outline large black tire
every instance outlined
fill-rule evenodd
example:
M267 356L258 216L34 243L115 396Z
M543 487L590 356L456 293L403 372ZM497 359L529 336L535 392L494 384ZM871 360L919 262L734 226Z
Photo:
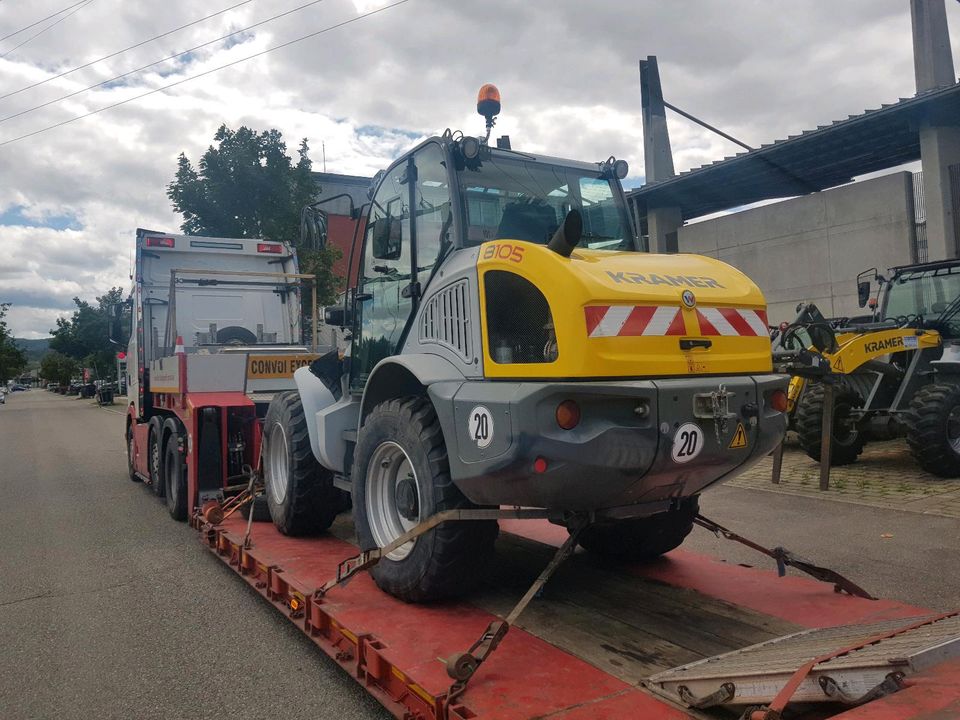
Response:
M128 476L131 481L136 482L140 482L140 478L135 470L133 438L134 438L132 423L128 421L126 425L125 439L128 465Z
M834 389L834 407L833 430L831 442L831 466L840 466L854 463L862 452L867 439L865 431L855 427L849 411L863 407L863 400L857 392L839 383ZM822 383L810 383L805 388L798 402L795 419L795 425L801 447L810 458L819 462L821 457L822 423L824 404L824 389Z
M181 522L186 521L188 513L188 502L187 469L180 450L180 427L173 419L169 419L163 424L164 450L162 468L164 480L164 493L168 512L173 519Z
M913 397L906 418L908 430L907 439L912 455L923 470L942 478L960 478L960 385L936 383L922 387Z
M157 497L164 497L165 491L165 483L163 471L162 422L161 417L155 416L149 420L147 435L147 461L150 478L150 485L153 492Z
M418 523L441 511L475 508L451 481L447 451L439 421L429 400L422 396L385 401L374 408L361 428L356 448L353 479L354 493L353 513L360 546L364 549L384 546ZM458 521L443 523L381 560L370 572L380 589L408 602L421 602L463 595L473 589L481 578L483 567L492 556L499 525L494 521Z
M337 514L347 507L345 493L334 486L332 472L318 463L313 454L302 404L298 392L284 392L273 397L265 417L263 433L263 462L267 507L275 525L284 535L295 536L311 535L327 531Z
M583 530L578 538L578 544L586 550L608 557L641 562L649 562L678 547L692 531L694 519L699 511L699 497L695 496L681 501L677 509L651 516L589 526Z

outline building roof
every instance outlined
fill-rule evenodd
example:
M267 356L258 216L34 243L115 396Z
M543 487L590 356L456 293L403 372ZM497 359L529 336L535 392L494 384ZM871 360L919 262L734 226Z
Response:
M629 193L629 200L640 203L640 208L679 207L685 220L763 200L806 194L849 182L857 176L889 168L920 159L919 127L923 120L945 125L960 125L960 83L923 93L852 116L682 173L666 180L645 185Z

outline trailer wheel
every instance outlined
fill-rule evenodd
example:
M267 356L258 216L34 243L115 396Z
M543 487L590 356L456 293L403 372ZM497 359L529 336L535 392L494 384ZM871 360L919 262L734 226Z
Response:
M305 416L298 392L285 392L275 396L271 402L265 418L263 434L263 461L266 491L266 500L270 515L275 525L283 534L293 536L316 534L328 529L336 517L346 506L343 492L334 486L332 472L320 465L313 455Z
M179 428L175 420L169 419L163 424L164 450L162 468L164 480L164 491L168 512L173 519L181 522L187 520L187 497L188 493L187 480L187 470L179 448L180 438Z
M856 419L852 414L853 410L863 407L863 400L857 392L841 384L834 387L834 404L833 435L831 441L831 466L840 466L854 463L862 452L866 441L866 432L856 427ZM822 383L811 383L806 387L797 404L795 424L801 446L810 459L820 462L824 401L824 391Z
M126 441L128 468L128 476L131 481L135 482L139 482L140 478L137 474L135 469L134 450L134 433L132 423L127 419L125 436Z
M699 511L699 496L683 499L677 509L644 518L629 519L587 527L580 534L578 542L585 550L616 559L649 562L680 546L693 528L693 521Z
M156 416L151 418L148 424L147 441L148 464L151 488L156 497L164 497L165 491L165 480L162 470L162 428L161 419Z
M906 417L908 445L914 458L923 470L942 478L960 478L960 385L936 383L922 387L913 397Z
M361 428L355 452L353 513L360 546L364 549L385 546L432 515L445 510L475 508L450 480L448 456L439 420L430 402L421 396L387 401L374 408ZM381 589L405 601L418 602L461 595L472 589L481 577L482 565L491 558L498 527L496 521L459 521L444 523L391 552L371 569L371 574Z

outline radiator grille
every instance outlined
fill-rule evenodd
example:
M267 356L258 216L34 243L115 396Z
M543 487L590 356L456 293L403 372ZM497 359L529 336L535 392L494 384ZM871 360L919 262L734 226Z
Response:
M430 297L422 311L419 333L419 341L423 344L434 343L450 348L466 361L471 362L474 356L470 330L469 286L467 280L460 280L442 289Z

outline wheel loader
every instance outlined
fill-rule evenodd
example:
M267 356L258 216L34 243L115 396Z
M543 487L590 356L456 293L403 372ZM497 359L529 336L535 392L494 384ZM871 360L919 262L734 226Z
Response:
M421 143L375 177L369 203L358 211L352 254L359 257L359 277L340 306L325 309L326 323L342 328L346 345L294 373L297 391L275 395L265 417L263 465L268 506L277 526L287 532L328 527L342 504L331 492L350 493L357 536L362 549L385 548L437 513L454 509L544 508L553 522L577 528L579 543L589 551L649 560L678 546L691 530L701 491L744 470L778 446L786 430L786 376L773 373L764 298L752 280L723 262L695 255L645 254L629 217L620 180L628 174L625 161L579 162L512 150L507 137L488 143L500 104L498 90L484 86L477 107L487 121L486 138L448 131ZM387 552L370 572L381 589L413 602L464 594L477 583L498 531L496 520L448 521Z
M832 465L855 463L867 440L884 440L905 436L915 461L926 471L943 478L960 477L960 274L960 259L894 267L886 277L871 269L859 274L857 281L860 307L871 306L873 313L862 319L826 321L820 316L811 322L810 309L804 309L808 320L798 324L831 335L833 339L819 341L835 384L830 460ZM820 461L824 405L823 383L792 377L789 390L790 426L797 431L801 446L811 458ZM874 282L878 284L879 303L870 297Z

